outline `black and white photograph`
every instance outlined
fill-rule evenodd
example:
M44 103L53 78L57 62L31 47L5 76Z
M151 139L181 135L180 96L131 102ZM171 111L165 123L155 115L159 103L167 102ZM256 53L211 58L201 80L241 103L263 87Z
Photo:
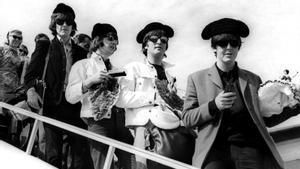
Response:
M299 50L300 38L300 2L291 0L138 0L0 0L0 160L0 168L119 169L290 169L300 169L300 54Z

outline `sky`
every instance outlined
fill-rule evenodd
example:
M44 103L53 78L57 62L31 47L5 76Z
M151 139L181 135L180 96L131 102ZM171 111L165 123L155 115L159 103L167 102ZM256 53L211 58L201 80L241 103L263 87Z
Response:
M210 46L210 41L201 39L201 32L206 25L211 22L226 17L235 18L243 21L249 26L250 34L247 38L242 39L243 43L237 58L240 67L247 69L261 76L263 81L279 77L284 69L289 69L293 72L300 71L299 55L300 45L300 1L290 0L172 0L72 0L0 0L0 14L1 18L0 35L0 45L6 41L6 35L9 30L16 29L23 30L24 44L28 46L30 53L34 50L34 39L35 35L42 32L47 34L51 39L53 38L48 28L52 12L58 3L62 2L72 7L76 14L76 22L78 26L78 33L85 33L90 35L94 24L99 23L110 23L117 29L119 38L118 50L111 57L112 63L119 67L123 67L126 64L133 61L141 61L144 57L141 52L141 45L137 43L135 39L137 34L143 27L151 22L159 22L169 25L174 29L175 33L174 37L169 40L169 47L166 53L167 55L166 61L175 64L171 71L177 78L177 85L180 89L185 90L188 75L194 72L211 66L215 61L215 57Z

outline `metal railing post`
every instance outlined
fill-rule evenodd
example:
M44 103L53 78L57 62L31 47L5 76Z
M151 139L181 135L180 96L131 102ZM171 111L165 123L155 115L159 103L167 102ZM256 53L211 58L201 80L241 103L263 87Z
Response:
M34 123L30 136L26 150L26 153L30 155L31 154L35 139L37 135L38 126L40 122L39 120L35 120Z
M110 169L114 155L115 149L115 147L111 146L109 146L109 147L106 158L103 169Z
M27 155L28 154L31 154L33 146L34 146L34 142L37 135L37 131L39 126L40 121L36 119L35 119L33 127L31 131L30 137L28 143L26 150ZM43 109L40 109L39 112L40 116L42 113Z

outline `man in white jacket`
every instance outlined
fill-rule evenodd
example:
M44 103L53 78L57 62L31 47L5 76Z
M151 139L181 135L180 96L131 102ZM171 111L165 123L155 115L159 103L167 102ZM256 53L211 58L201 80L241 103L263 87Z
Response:
M111 76L110 72L116 69L112 64L109 59L117 49L118 41L117 31L112 25L104 23L98 23L94 25L92 33L92 41L90 49L90 57L82 60L75 63L70 72L68 85L66 91L66 100L72 104L80 102L82 103L80 114L80 117L88 124L88 130L97 134L108 137L131 144L133 141L131 134L127 128L126 129L122 123L124 118L124 110L114 106L117 99L118 89L117 79ZM90 151L94 166L95 169L103 168L108 150L108 145L103 144L93 140L89 140ZM116 154L121 166L125 169L131 169L131 159L132 155L124 151L116 150ZM111 90L110 90L112 86L116 86Z
M180 120L173 112L166 108L166 104L159 95L155 83L155 79L163 80L167 80L169 83L174 81L174 77L170 76L167 69L172 66L162 60L166 57L165 52L168 47L168 42L169 38L173 37L174 33L173 29L169 26L156 22L149 24L137 34L137 42L141 44L143 53L146 57L144 62L132 62L125 66L127 76L120 79L121 91L117 105L121 107L125 108L125 125L134 130L135 139L134 142L134 146L145 149L147 142L145 139L145 131L151 126L155 126L161 129L176 129L180 124ZM137 164L137 168L146 168L146 159L140 157L136 157ZM176 90L173 84L169 86L173 86L170 90Z

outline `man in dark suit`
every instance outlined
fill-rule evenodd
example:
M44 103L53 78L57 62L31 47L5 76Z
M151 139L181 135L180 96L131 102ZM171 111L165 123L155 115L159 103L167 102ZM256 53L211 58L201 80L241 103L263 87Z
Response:
M27 101L30 106L35 109L40 109L41 105L43 105L43 115L83 128L87 128L85 124L80 118L81 103L71 104L66 101L65 96L65 90L67 85L69 72L72 65L77 61L87 57L87 53L82 48L75 44L71 38L76 32L75 14L73 10L70 6L61 3L56 6L53 12L49 28L54 36L54 38L50 44L38 44L32 56L31 62L25 77L25 83L27 91ZM72 163L72 168L87 168L84 163L88 154L84 152L87 145L85 138L79 136L63 130L54 126L48 124L44 124L46 140L45 151L45 157L47 162L59 168L62 168L62 153L63 135L66 134L70 137L71 152L73 152ZM46 88L43 102L42 99L41 94L39 95L36 87L36 79L41 79L42 77L45 64L45 59L48 54L49 56L49 60L47 66L45 78Z
M223 18L207 25L202 32L202 38L206 40L211 39L211 46L216 57L216 63L210 68L193 73L188 77L188 81L186 93L186 99L184 104L183 119L186 126L196 128L198 132L198 136L195 147L195 152L192 165L206 169L240 169L249 168L258 169L283 168L283 162L276 148L274 143L267 130L263 117L259 111L258 98L258 90L261 83L260 77L251 72L240 68L235 60L240 49L241 45L241 37L247 37L249 33L247 25L241 21L228 18Z

